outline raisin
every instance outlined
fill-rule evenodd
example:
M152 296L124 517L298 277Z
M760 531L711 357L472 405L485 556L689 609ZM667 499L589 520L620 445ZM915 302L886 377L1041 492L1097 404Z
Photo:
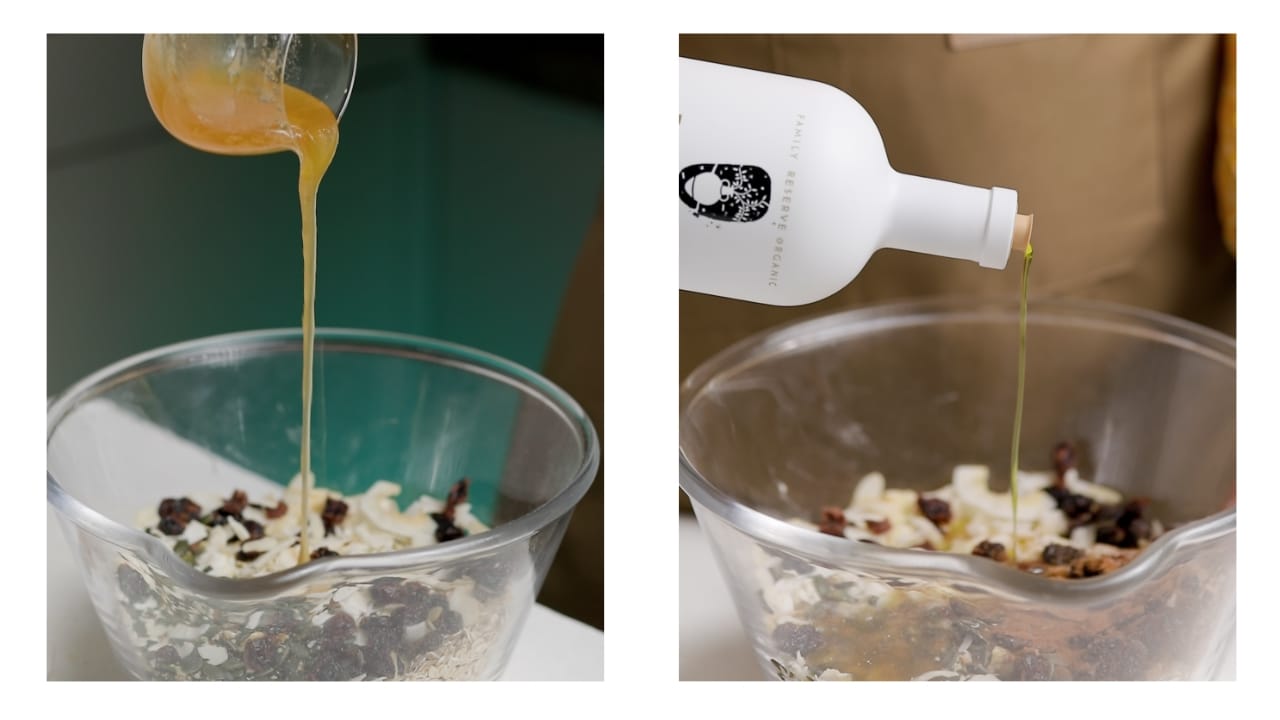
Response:
M337 642L343 642L352 638L357 625L351 615L345 612L337 612L325 621L322 627L323 638L330 643Z
M181 520L174 516L169 516L161 519L158 525L158 529L165 535L174 536L181 535L184 531L187 525L186 521Z
M336 645L332 647L321 647L319 652L313 657L309 675L316 680L327 681L336 681L353 679L364 671L364 658L359 648L351 645Z
M447 496L446 503L443 514L451 520L454 520L456 511L456 505L467 501L469 489L469 479L465 477L452 486Z
M156 666L160 667L173 666L178 664L181 659L177 649L170 645L166 645L153 653L152 657Z
M1131 547L1129 534L1122 528L1118 526L1105 526L1097 529L1096 537L1096 541L1100 543L1112 545L1116 547Z
M868 520L866 523L867 529L874 534L883 534L887 532L891 529L891 522L887 519L882 520Z
M1006 549L1004 545L1000 543L983 540L973 548L972 554L994 560L998 562L1004 562L1007 557Z
M238 561L245 562L252 562L265 553L262 551L251 551L239 550L235 556Z
M1140 540L1151 540L1153 531L1150 522L1142 518L1137 518L1130 523L1128 529L1128 533L1134 542L1135 547Z
M331 498L327 498L322 513L322 519L325 530L325 536L332 534L336 525L341 524L345 518L348 510L348 506L345 502Z
M268 519L276 519L284 516L287 512L287 504L281 499L274 508L268 508L263 511Z
M395 676L397 668L396 663L390 650L366 649L365 654L365 670L369 679Z
M381 606L402 601L402 579L394 577L382 577L374 580L369 587L371 597L375 606Z
M931 521L936 526L941 527L951 521L951 512L950 505L944 500L936 498L927 498L922 495L918 496L918 505L922 515Z
M442 595L433 591L423 584L416 582L405 582L401 587L401 601L409 606L429 609L433 607L447 607L448 603L446 598Z
M463 626L462 618L461 614L453 610L445 610L441 615L436 624L436 628L444 635L451 635L461 630Z
M186 497L177 499L169 498L162 501L157 512L161 518L173 518L180 521L185 525L193 518L199 516L201 508L198 504Z
M847 523L843 510L837 507L832 506L822 507L820 519L818 526L819 532L839 537L844 537L844 529Z
M435 533L435 537L438 542L442 543L458 539L466 535L465 531L454 524L453 520L443 513L432 513L431 515L437 526Z
M242 524L245 529L249 532L249 540L256 540L265 537L265 530L264 526L257 522L252 520L245 520Z
M315 560L323 557L338 556L341 554L326 547L320 547L311 553L310 559Z
M248 504L247 494L244 491L236 490L229 499L224 502L218 511L221 515L235 517L239 520L243 511Z
M245 667L249 672L257 674L268 672L276 668L283 660L287 652L284 641L287 636L280 634L269 635L263 632L255 632L246 640L242 651L242 657Z
M777 648L791 657L797 653L805 655L822 646L823 640L820 632L811 625L803 625L792 623L782 623L777 626L773 633L773 640Z
M1094 671L1095 677L1100 680L1135 680L1140 678L1148 656L1147 648L1143 643L1135 639L1111 638L1097 638L1089 646L1083 657L1095 664Z
M1100 506L1089 497L1071 492L1062 487L1051 487L1044 490L1053 497L1058 508L1070 519L1087 522L1100 510Z
M402 626L389 616L383 615L368 615L360 623L360 627L368 640L369 647L375 650L383 652L393 650L400 644L403 633Z
M1077 464L1076 450L1072 444L1068 442L1060 442L1053 448L1052 457L1056 475L1056 482L1060 487L1065 481L1065 474L1067 470L1074 469Z
M1072 546L1054 543L1051 543L1045 547L1042 553L1042 558L1045 563L1052 565L1068 565L1080 558L1084 552Z

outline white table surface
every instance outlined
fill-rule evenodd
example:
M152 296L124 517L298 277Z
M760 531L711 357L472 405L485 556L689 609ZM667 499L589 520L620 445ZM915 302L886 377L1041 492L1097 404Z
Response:
M130 679L110 651L108 642L84 587L70 549L59 528L55 510L47 509L47 678L51 680L115 680ZM540 605L533 606L502 679L507 680L603 680L603 632ZM183 476L174 469L211 473L230 487L248 487L265 481L170 436L162 434L131 416L116 415L119 411L109 408L97 410L109 414L110 432L101 432L99 452L123 453L142 445L155 460L151 467L140 468L134 480L141 484L152 483L162 489L165 477ZM164 491L157 489L156 498Z
M732 600L706 538L692 516L681 516L680 524L680 680L767 680L762 668L756 663L748 640L740 625ZM1216 680L1232 680L1236 678L1235 648L1233 642L1229 657Z
M703 533L692 516L682 516L680 520L680 680L766 680L764 672L755 659L749 642L740 624L729 592Z

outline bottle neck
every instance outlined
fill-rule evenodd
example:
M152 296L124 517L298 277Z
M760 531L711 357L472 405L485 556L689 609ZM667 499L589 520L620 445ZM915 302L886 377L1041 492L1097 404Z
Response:
M970 260L984 267L1001 269L1006 266L1011 250L1017 206L1017 192L1002 188L987 189L899 173L895 173L896 186L889 224L881 238L881 246L953 258Z

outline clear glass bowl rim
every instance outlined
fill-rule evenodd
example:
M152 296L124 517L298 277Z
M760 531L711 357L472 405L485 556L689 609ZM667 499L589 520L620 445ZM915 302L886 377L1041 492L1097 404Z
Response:
M1121 570L1094 578L1063 581L1040 577L978 557L941 552L923 552L848 541L795 526L747 506L716 487L696 470L681 446L679 456L679 485L694 503L754 540L830 567L901 574L979 584L991 592L1025 600L1081 602L1101 601L1123 594L1178 561L1178 550L1236 533L1236 506L1169 530ZM950 296L877 305L800 320L757 333L732 345L701 364L680 385L680 416L682 423L695 399L715 378L757 362L825 343L906 327L935 324L949 320L969 321L1013 318L1016 323L1018 301ZM1102 301L1056 298L1029 302L1028 326L1063 324L1123 333L1179 347L1235 369L1236 342L1229 336L1201 325L1153 311Z
M524 366L489 353L455 343L402 333L341 328L316 328L317 354L327 344L373 354L409 356L428 362L462 368L506 384L542 400L560 412L579 435L583 457L571 480L557 495L523 515L483 533L432 546L366 555L321 558L298 567L250 579L230 579L205 575L186 564L157 539L141 531L109 519L78 500L47 471L47 502L69 521L102 540L139 555L184 586L208 596L231 599L250 599L277 594L335 573L393 572L428 564L445 564L491 552L521 541L572 511L592 484L601 459L598 438L592 422L575 400L552 382ZM249 331L212 336L156 348L118 361L87 376L50 401L47 413L47 442L72 409L113 386L147 372L185 364L198 364L212 353L265 354L300 345L303 333L296 328Z

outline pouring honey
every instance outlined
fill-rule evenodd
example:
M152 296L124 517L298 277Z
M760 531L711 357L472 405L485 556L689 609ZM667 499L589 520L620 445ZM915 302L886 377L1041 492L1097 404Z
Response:
M161 124L177 139L202 151L230 155L252 155L289 151L298 155L303 267L301 424L300 461L302 529L299 546L298 564L310 561L311 434L316 278L316 199L319 185L334 156L338 142L338 120L349 93L355 65L355 36L231 35L147 35L143 47L143 78L149 102ZM289 82L304 70L330 73L330 85L336 87L337 108Z

